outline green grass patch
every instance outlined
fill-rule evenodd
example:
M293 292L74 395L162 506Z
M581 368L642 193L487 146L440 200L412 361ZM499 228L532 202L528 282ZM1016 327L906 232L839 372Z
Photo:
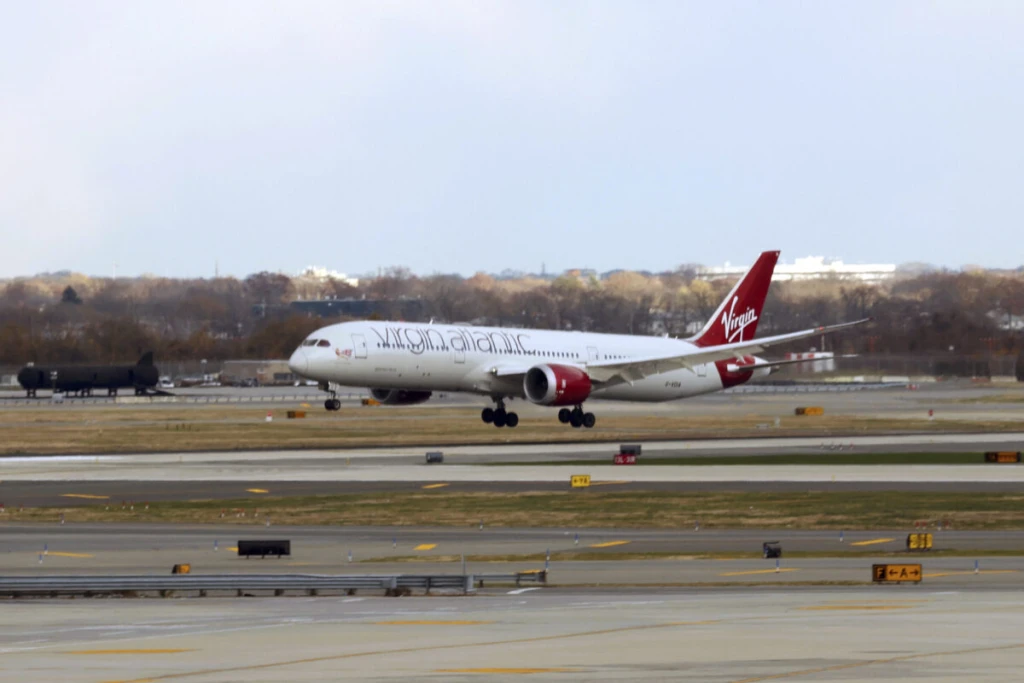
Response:
M263 525L269 516L272 525L368 525L473 527L482 522L489 527L604 528L692 528L697 519L703 528L874 530L912 529L916 521L950 521L955 529L1024 529L1024 493L893 492L889 491L728 492L722 491L688 493L671 492L615 491L603 488L553 492L498 493L406 492L205 501L163 502L144 506L136 503L133 510L105 504L63 508L58 507L10 510L2 517L7 521L56 521L63 511L67 522L146 522Z

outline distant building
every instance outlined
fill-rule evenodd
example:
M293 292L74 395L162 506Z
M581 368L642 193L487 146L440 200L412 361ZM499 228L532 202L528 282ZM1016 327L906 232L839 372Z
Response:
M358 278L352 278L343 273L325 268L325 267L310 265L298 274L298 277L323 281L332 280L343 282L353 287L358 287L359 283Z
M279 385L291 385L298 379L289 369L287 360L228 360L223 363L221 371L221 381L226 384L235 385L246 383L255 383L262 386Z
M772 281L799 281L832 278L855 280L867 283L877 283L895 278L897 268L896 264L846 264L839 260L825 259L824 257L810 256L803 258L797 258L793 264L778 263L774 271ZM700 267L696 274L699 279L712 280L727 278L740 277L748 270L749 266L735 266L728 263L719 267Z
M375 299L326 298L313 300L297 300L289 303L289 307L295 310L325 318L346 317L361 319L377 316L383 319L417 320L422 318L424 310L423 300L417 299L379 300Z

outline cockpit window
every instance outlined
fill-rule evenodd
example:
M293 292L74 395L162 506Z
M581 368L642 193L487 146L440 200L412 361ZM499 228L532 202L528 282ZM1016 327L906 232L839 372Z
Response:
M306 347L313 346L317 345L318 341L319 340L313 339L308 339L304 341L303 340L302 346Z
M318 341L316 345L319 347L330 347L330 342L326 339L322 339Z

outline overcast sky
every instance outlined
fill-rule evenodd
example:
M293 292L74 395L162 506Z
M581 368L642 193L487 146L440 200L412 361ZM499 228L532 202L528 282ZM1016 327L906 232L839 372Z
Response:
M923 261L954 267L969 263L1009 268L1024 261L1024 2L705 2L433 1L5 2L0 32L0 277L62 269L100 274L204 275L277 270L292 272L312 263L355 274L399 264L420 273L591 268L669 269L681 263L748 263L763 249L782 248L784 261L812 254L863 263Z

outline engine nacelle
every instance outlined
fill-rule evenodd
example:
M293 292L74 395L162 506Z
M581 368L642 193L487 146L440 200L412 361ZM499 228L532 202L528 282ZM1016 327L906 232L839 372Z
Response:
M524 378L524 392L527 399L534 403L547 406L575 405L581 403L590 395L592 388L591 380L586 372L579 368L565 365L543 364L529 368Z
M427 401L432 395L431 391L384 389L375 388L377 389L370 389L371 396L384 405L409 405L421 403Z

